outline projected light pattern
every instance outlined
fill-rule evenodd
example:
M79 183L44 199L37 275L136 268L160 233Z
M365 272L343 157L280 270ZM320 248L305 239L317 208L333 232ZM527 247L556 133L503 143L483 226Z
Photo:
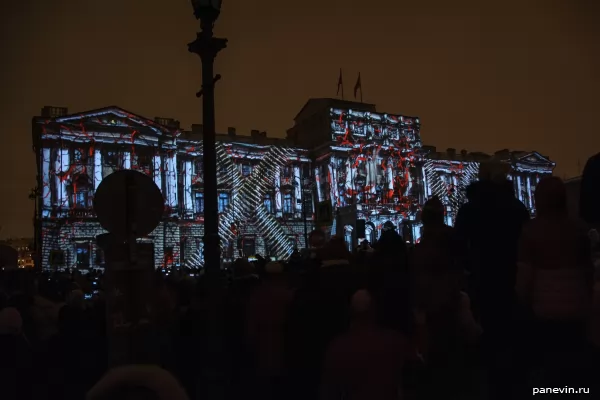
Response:
M320 157L325 172L320 175L319 191L330 199L334 207L342 207L353 204L357 206L357 219L363 219L368 223L374 236L370 236L371 240L377 239L384 223L390 220L399 230L406 221L415 220L422 201L423 184L421 170L422 158L419 152L421 145L419 119L395 115L361 111L337 109L331 109L330 114L333 144L330 153ZM332 226L332 233L336 233L336 226Z
M198 267L203 266L203 200L202 141L181 137L181 131L145 119L115 107L64 117L35 119L34 140L40 162L40 240L42 244L42 266L49 267L51 258L62 260L59 267L94 268L103 266L103 255L93 239L104 231L94 219L92 202L95 191L104 177L120 169L135 169L152 177L165 199L165 213L163 222L149 237L155 245L155 263L157 267L184 265ZM257 243L257 250L264 254L268 243L269 253L281 259L287 258L294 248L302 245L299 235L304 229L303 217L308 218L307 229L313 229L312 212L305 216L301 213L300 200L310 194L303 191L299 181L300 166L310 164L305 150L234 142L221 142L217 144L219 197L220 205L219 231L224 255L231 248L244 241L248 233ZM282 176L284 167L293 170L293 188ZM283 207L293 201L293 213ZM267 198L272 199L273 208L267 209ZM252 170L251 174L242 173L247 167ZM241 255L237 249L233 256Z
M439 160L433 161L429 160L424 163L424 168L427 185L427 191L428 197L435 196L440 199L446 208L446 224L453 225L460 206L466 201L466 197L465 189L469 184L477 179L479 168L479 163L475 162L466 162L447 160Z
M271 250L278 259L286 259L293 250L289 245L286 233L273 214L269 213L264 206L265 195L273 188L276 177L276 173L293 155L292 150L285 148L271 147L267 153L253 170L250 176L241 185L241 173L238 169L232 170L237 183L233 188L232 202L226 212L221 215L220 222L222 238L230 238L238 224L248 224L252 219L256 218L257 229L271 245Z
M218 135L223 140L217 143L219 226L223 259L228 262L239 256L257 253L286 259L295 248L304 246L304 231L314 229L314 201L331 201L334 208L356 205L352 219L365 219L367 240L377 240L385 223L390 221L400 232L418 241L420 231L418 217L422 204L433 195L439 196L447 207L448 223L452 223L458 209L465 200L464 188L476 178L479 164L471 161L459 161L424 155L421 145L419 119L389 114L328 108L332 142L312 150L290 147L283 142L230 135ZM105 176L122 169L135 169L150 176L163 194L165 203L163 221L145 240L155 244L155 267L187 266L195 268L203 266L204 205L202 154L202 139L188 132L184 134L173 120L158 119L154 122L116 107L60 117L34 119L33 141L38 163L39 208L37 234L42 267L96 268L104 266L104 256L95 244L95 237L104 232L96 220L92 208L93 194ZM511 176L517 195L534 213L533 193L540 178L552 172L555 164L536 152L511 152L499 158L512 166ZM331 228L335 234L335 220Z

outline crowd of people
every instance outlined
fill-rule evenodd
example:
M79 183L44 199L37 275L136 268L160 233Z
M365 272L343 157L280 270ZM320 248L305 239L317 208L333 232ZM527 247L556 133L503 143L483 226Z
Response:
M283 263L260 258L257 262L237 260L228 279L219 280L157 273L152 294L148 334L129 365L109 369L105 303L101 290L90 299L85 295L102 286L102 276L82 277L14 271L3 275L0 301L1 399L232 399L245 398L307 400L370 399L517 399L531 396L532 388L586 387L593 398L600 330L595 314L593 247L598 245L597 232L567 215L565 187L559 178L542 178L535 192L536 216L532 220L525 206L515 198L511 184L502 180L481 180L469 186L467 203L460 209L453 228L444 224L444 207L438 198L429 199L422 211L423 234L419 243L411 248L393 228L384 231L372 250L349 253L341 237L328 240L321 229L310 234L311 252Z

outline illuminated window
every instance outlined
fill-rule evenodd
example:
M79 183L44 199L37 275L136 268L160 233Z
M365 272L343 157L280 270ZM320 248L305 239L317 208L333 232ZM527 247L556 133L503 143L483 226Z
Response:
M164 263L168 265L172 264L174 261L174 248L172 247L165 247L164 254Z
M78 268L88 268L90 264L90 243L76 243L76 263Z
M75 164L85 164L87 161L87 156L86 152L82 149L74 149L73 152L73 160Z
M203 172L203 161L200 159L194 161L194 175L201 176Z
M225 211L229 204L229 194L225 193L219 193L218 204L218 209L219 213L223 213Z
M298 245L297 241L295 236L289 236L288 239L289 246L293 249L297 249Z
M283 212L286 213L290 214L293 212L292 207L292 197L291 193L286 193L284 194L283 203Z
M252 172L252 166L248 164L243 164L242 167L242 175L245 177L250 176Z
M88 192L83 190L79 191L74 194L74 207L77 208L87 208L89 207L88 196Z
M264 205L268 212L271 213L273 212L272 203L272 196L270 193L266 193L264 197Z
M204 196L202 192L196 192L195 195L195 212L198 213L203 213L204 211Z

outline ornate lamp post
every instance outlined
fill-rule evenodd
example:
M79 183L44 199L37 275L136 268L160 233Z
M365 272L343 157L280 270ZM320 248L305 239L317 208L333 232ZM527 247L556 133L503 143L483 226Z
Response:
M192 0L195 18L200 20L201 32L197 33L196 40L188 45L189 51L200 56L202 64L202 90L197 93L197 97L202 97L203 103L203 148L204 194L205 202L204 217L204 257L207 273L213 273L220 270L220 241L218 229L217 155L216 157L214 88L216 81L220 80L220 75L214 76L214 61L220 50L226 48L227 39L215 38L213 34L214 24L220 13L222 0Z

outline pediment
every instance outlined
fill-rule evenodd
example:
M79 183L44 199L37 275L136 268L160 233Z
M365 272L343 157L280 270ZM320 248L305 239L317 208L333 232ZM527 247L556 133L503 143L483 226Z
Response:
M516 162L532 165L547 166L553 166L556 164L543 156L539 153L534 151L535 152L525 153L518 156Z
M106 131L113 131L123 129L142 131L146 134L153 134L157 136L166 136L171 137L180 135L180 131L159 124L150 119L135 114L121 108L114 106L104 108L55 118L54 122L68 129L81 129L82 127L89 131L92 130L102 130L103 127Z

